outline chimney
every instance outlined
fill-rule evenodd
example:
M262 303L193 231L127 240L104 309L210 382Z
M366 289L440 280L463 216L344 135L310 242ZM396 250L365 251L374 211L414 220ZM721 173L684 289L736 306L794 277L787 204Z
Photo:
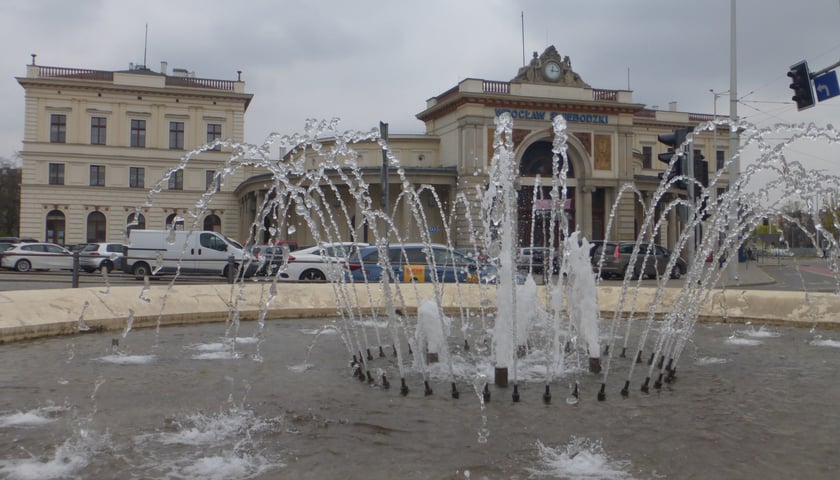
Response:
M676 101L672 101L668 103L668 107L669 111L674 112L678 111L677 110L677 103Z
M160 70L161 74L166 75L167 75L168 63L165 61L161 61L160 64Z

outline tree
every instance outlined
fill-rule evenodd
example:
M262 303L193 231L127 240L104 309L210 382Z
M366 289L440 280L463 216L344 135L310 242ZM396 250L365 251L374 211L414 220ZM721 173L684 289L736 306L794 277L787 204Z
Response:
M0 157L0 234L14 236L18 234L19 227L20 195L21 172L19 155L15 154L13 158L9 159L4 157Z

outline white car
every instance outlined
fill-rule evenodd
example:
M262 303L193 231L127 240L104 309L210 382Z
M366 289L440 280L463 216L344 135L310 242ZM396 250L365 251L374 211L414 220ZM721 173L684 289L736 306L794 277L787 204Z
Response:
M120 243L87 243L80 251L80 268L88 273L92 273L105 268L109 274L114 269L121 270L125 249L125 245Z
M324 244L291 252L288 257L288 261L284 268L280 268L279 279L298 281L335 281L341 279L344 274L345 259L357 255L359 248L369 246L365 243L342 242L340 243Z
M33 270L42 270L59 269L72 270L73 266L73 254L68 250L56 244L48 243L21 243L10 249L3 252L0 264L3 268L13 269L22 272L27 272Z

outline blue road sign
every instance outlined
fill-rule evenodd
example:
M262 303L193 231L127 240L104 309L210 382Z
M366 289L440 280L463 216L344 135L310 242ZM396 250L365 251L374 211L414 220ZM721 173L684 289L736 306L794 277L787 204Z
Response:
M838 84L838 79L835 71L831 71L829 72L814 78L814 85L817 98L820 102L836 96L840 95L840 84Z

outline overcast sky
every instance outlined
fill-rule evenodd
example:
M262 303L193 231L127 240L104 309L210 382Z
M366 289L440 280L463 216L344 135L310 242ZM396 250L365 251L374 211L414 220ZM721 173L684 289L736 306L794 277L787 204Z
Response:
M713 91L727 92L730 82L730 0L439 0L407 1L326 0L316 1L250 0L235 2L178 0L131 2L96 0L11 0L0 3L2 58L0 65L0 97L5 110L0 117L0 157L10 158L22 148L24 94L14 77L23 76L34 52L40 65L122 71L131 63L144 63L144 32L148 23L147 66L158 72L162 60L171 68L186 68L199 77L234 80L239 69L254 98L246 115L246 142L261 143L270 132L300 133L307 118L342 118L342 130L369 130L385 120L393 133L423 133L423 125L414 116L425 108L425 101L468 77L504 81L512 79L523 62L522 14L524 18L524 49L526 59L552 45L571 59L573 69L594 88L632 90L634 102L665 108L673 100L681 111L714 113ZM813 121L821 125L833 122L840 112L840 97L801 112L796 112L785 75L789 66L806 58L813 72L840 61L840 0L737 0L738 95L740 116L759 125ZM840 155L807 154L813 168L840 171ZM719 97L717 113L729 112L728 96Z

